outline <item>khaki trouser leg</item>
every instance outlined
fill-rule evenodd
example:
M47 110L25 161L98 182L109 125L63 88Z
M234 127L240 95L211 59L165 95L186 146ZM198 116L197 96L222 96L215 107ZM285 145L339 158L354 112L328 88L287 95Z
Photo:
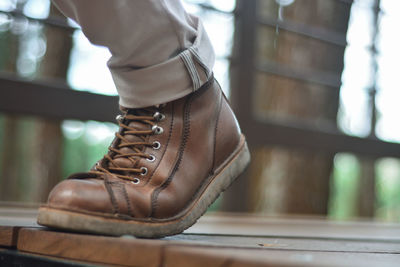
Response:
M108 62L108 66L112 74L120 99L120 105L129 108L139 108L168 102L182 97L198 89L210 76L214 61L214 53L207 35L199 18L186 12L179 0L53 0L54 4L67 16L76 21L81 27L84 33L92 43L108 47L112 55Z

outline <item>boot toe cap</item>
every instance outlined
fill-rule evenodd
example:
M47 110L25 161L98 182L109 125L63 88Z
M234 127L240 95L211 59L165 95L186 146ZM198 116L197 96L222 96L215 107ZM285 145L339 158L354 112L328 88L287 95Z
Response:
M70 210L74 211L91 212L112 213L112 205L106 189L105 189L103 181L96 179L87 179L83 180L73 179L61 181L50 193L47 204L48 207Z

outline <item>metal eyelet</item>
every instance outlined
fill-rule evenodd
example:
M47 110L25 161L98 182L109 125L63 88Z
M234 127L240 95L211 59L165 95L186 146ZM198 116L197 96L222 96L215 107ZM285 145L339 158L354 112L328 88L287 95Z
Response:
M130 182L134 184L139 184L140 183L140 179L135 177L136 178L132 178L134 179Z
M145 159L150 162L154 162L156 158L154 155L150 155L150 157L148 158Z
M153 133L158 135L163 133L163 128L157 125L154 125L152 128Z
M116 120L119 121L119 122L123 120L123 115L120 114L116 116Z
M165 119L165 115L157 111L158 112L155 112L153 116L156 121L161 121Z
M161 148L161 143L158 141L154 141L152 145L153 149L157 150Z
M148 170L146 167L141 167L141 169L140 167L141 171L140 175L145 176L147 174Z

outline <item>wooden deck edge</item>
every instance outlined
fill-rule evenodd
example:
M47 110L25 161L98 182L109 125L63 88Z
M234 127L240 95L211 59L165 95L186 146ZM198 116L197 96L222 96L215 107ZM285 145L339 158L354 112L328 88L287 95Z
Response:
M148 240L132 238L123 238L91 235L50 231L40 229L26 228L21 229L18 237L17 248L20 251L41 255L100 264L113 265L136 266L152 266L156 267L160 266L163 247L166 241L154 240Z
M130 236L116 237L60 232L41 228L21 228L18 235L17 246L18 251L45 257L52 257L65 260L76 261L100 265L137 266L152 266L156 267L205 266L288 266L373 266L383 260L391 263L398 262L400 254L392 249L384 252L366 251L310 249L273 247L269 248L263 248L245 247L185 241L184 235L179 239L156 239L152 240L135 238ZM373 261L367 261L365 257L370 257ZM352 258L352 262L344 258Z
M209 245L200 245L183 243L174 241L139 239L131 237L112 237L48 231L40 229L30 228L21 228L18 236L17 249L22 252L49 257L85 262L95 264L106 264L130 266L152 266L156 267L161 266L226 266L222 264L230 264L234 262L238 266L298 266L293 264L287 265L273 261L267 262L263 256L262 259L255 257L242 257L250 249L236 248L225 248ZM258 252L262 253L261 248Z
M18 233L20 229L20 227L12 226L0 226L0 246L5 247L16 247L17 245Z

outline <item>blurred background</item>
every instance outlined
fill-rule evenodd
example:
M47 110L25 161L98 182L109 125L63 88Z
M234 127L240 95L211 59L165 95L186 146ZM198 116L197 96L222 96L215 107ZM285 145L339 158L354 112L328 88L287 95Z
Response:
M267 214L309 214L327 216L333 219L344 220L362 217L385 221L400 222L400 97L400 89L396 79L400 60L400 36L397 32L400 25L400 1L392 0L184 0L187 10L202 18L216 52L215 75L230 98L252 151L252 162L246 173L209 209ZM110 54L107 48L91 45L74 22L66 19L46 0L0 0L0 205L35 205L46 200L48 192L58 182L73 172L86 171L106 152L117 128L112 119L118 114L116 91L106 64Z

